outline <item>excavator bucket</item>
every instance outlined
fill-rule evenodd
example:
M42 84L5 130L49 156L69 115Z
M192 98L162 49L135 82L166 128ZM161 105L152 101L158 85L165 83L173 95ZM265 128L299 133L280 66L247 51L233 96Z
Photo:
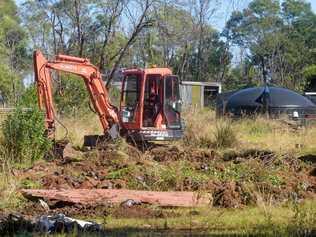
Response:
M113 124L106 134L102 135L88 135L84 136L84 143L83 145L87 147L95 147L108 141L117 139L119 136L119 128L118 124Z

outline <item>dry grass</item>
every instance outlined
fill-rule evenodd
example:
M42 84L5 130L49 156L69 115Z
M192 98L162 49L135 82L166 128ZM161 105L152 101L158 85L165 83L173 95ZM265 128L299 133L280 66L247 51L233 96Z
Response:
M85 116L75 117L65 117L60 119L60 123L58 122L55 124L57 125L56 132L56 139L58 140L65 139L69 139L69 140L73 145L78 146L82 146L84 140L84 136L87 135L99 135L103 133L101 125L98 116L90 113Z
M8 161L8 156L9 158L10 154L8 154L7 149L3 149L3 147L0 143L0 199L0 211L8 211L13 210L20 206L21 208L21 196L18 191L20 183L17 177L12 173L12 169Z
M13 210L20 206L21 202L20 196L18 192L19 183L17 179L11 174L9 170L6 171L1 171L0 174L0 210L4 211L2 210L8 211Z
M303 153L308 153L316 151L316 139L312 139L316 136L316 126L302 127L297 127L290 125L284 120L269 120L263 117L258 117L254 119L245 118L240 120L217 119L213 110L193 108L183 113L186 125L184 140L177 142L181 146L187 146L208 148L212 148L222 150L227 148L242 151L240 150L251 149L270 150L279 154L290 153L294 154ZM57 128L56 139L68 138L73 145L78 146L82 146L84 135L102 134L102 128L98 118L95 114L90 113L84 116L76 117L65 117L60 119L62 124L68 129L66 130L61 124L57 123Z
M316 139L312 139L316 136L316 126L302 127L298 127L293 125L289 125L287 121L283 120L271 120L261 117L253 118L255 119L246 118L239 120L216 119L214 111L210 110L200 110L192 109L184 113L184 117L186 122L186 128L185 137L183 141L185 146L186 145L201 147L212 147L216 148L219 146L213 146L219 142L218 133L221 132L231 138L236 137L237 142L231 142L231 146L225 146L236 150L255 149L266 150L270 150L279 154L290 153L304 153L316 151ZM226 127L226 131L221 131ZM232 127L228 129L227 127Z

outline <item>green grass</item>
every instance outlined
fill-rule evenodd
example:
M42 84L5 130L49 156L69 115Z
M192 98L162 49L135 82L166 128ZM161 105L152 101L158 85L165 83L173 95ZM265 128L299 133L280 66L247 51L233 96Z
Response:
M192 233L203 231L204 233L215 234L261 235L278 236L290 236L301 233L305 231L310 231L316 227L316 212L315 201L309 201L302 204L291 204L280 206L276 206L247 207L240 209L199 208L185 209L173 209L172 211L178 213L180 217L166 218L140 218L136 219L132 218L121 218L115 219L110 216L106 218L105 228L110 230L147 229L157 229L162 230L167 229L174 230L192 230Z

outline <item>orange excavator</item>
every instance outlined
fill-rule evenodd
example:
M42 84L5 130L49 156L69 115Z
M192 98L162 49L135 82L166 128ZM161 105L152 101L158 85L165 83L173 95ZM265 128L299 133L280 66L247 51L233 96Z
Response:
M123 71L123 78L119 109L111 104L107 88L105 86L98 68L90 63L89 59L76 57L65 55L58 55L52 60L47 60L40 51L34 51L34 61L35 81L37 86L38 100L39 106L41 110L45 110L45 124L48 137L54 138L56 114L53 103L51 70L61 71L74 74L82 77L89 93L90 99L95 110L99 117L104 133L103 135L93 135L85 136L84 143L85 146L94 146L98 141L110 138L115 138L120 135L137 142L175 140L183 137L183 125L181 117L181 101L179 91L179 77L172 75L171 69L165 68L129 69Z

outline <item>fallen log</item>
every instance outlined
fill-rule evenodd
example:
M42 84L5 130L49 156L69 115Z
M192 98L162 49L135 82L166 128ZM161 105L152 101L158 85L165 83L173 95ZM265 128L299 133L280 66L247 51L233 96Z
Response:
M39 190L25 189L20 191L23 196L31 200L35 200L42 199L50 201L60 201L65 203L89 205L111 204L120 204L128 200L133 200L140 203L156 205L166 207L185 207L206 206L211 204L211 197L208 193L186 192L164 192L144 191L120 189L81 189L59 190Z

